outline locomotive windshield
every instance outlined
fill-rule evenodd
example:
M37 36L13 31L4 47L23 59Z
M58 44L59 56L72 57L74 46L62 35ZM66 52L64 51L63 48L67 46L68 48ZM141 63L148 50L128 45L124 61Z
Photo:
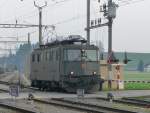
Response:
M81 61L81 59L84 59L86 61L97 61L98 60L97 57L98 59L97 54L97 50L84 50L84 53L82 50L68 49L69 50L65 50L64 53L64 60L67 61Z

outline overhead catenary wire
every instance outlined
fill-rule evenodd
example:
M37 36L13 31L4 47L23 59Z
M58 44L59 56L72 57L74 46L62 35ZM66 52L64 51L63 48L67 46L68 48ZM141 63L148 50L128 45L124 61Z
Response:
M58 22L52 25L56 25L64 23L78 19L85 16L86 15L80 15L73 17L59 22ZM47 7L55 6L57 4L69 1L72 1L70 0L62 0L60 1L58 3L58 1L54 4ZM27 14L23 15L20 15L18 18L17 16L15 20L18 20L20 16L21 17L25 17L26 15L27 18L32 17L34 17L34 15L30 15L30 16ZM8 21L7 18L6 21ZM32 13L34 12L33 10ZM24 19L23 21L25 21ZM13 18L13 20L14 20L14 19Z
M119 8L121 6L125 6L137 3L145 1L146 0L127 0L123 2L120 2L119 4Z
M32 11L31 13L33 13L30 15L26 14L22 15L21 14L19 18L25 17L29 18L30 17L34 17L34 15L31 15L36 11ZM62 1L58 1L54 4L49 6L55 6L57 4L62 3L67 1L71 1L69 0L60 0ZM17 16L15 20L19 21L18 20L18 18ZM27 23L27 21L24 20L22 21ZM5 19L5 21L6 21L6 20ZM8 20L7 19L7 21L8 21ZM28 21L28 23L29 23L29 22ZM57 24L58 24L58 23L57 22Z
M53 25L56 25L66 23L80 18L86 16L84 15L78 15L78 16L70 18L70 19L65 20L58 22ZM61 0L63 1L56 2L56 4L65 2L68 1L72 1L70 0Z
M135 3L140 2L145 0L118 0L119 2L119 6L123 6ZM64 23L75 20L76 19L78 19L78 17L73 17L67 20L61 21L54 24L55 25L60 24L64 22ZM60 3L64 3L68 1L72 1L70 0L62 0L60 1L56 1L55 4L52 4L47 7L51 7L56 5ZM20 18L18 17L23 17L21 18L25 17L30 18L28 17L33 17L35 16L30 14L29 16L29 13L28 13L21 15L15 18L18 19ZM29 12L33 14L33 13L37 11L35 10L31 12ZM124 4L122 3L125 2ZM48 0L50 1L52 0ZM12 20L14 20L13 18ZM7 19L6 20L7 22Z
M65 23L76 20L77 19L79 19L85 16L83 15L79 15L65 20L63 20L58 22L53 24L53 25L57 25ZM120 4L120 6L129 5L127 4L132 4L133 2L133 1L136 2L134 1L138 2L143 1L145 0L119 0L120 2L123 1L128 1L126 2L131 1L132 1L131 3L125 4ZM55 5L61 3L67 2L68 1L72 1L70 0L63 0L56 2ZM55 6L53 5L55 4L51 5L51 6Z
M35 15L39 14L36 12L38 11L34 9L33 11L26 13L16 16L16 17L14 20L14 16L7 17L9 18L7 19L6 19L3 21L1 22L7 22L15 20L15 19L19 20L21 18L28 18L35 17ZM57 1L56 3L48 5L48 7L53 8L51 7L58 5L56 4L64 3L68 1L72 1L70 0L60 0L62 1ZM3 1L5 2L8 0ZM52 0L48 0L50 1Z

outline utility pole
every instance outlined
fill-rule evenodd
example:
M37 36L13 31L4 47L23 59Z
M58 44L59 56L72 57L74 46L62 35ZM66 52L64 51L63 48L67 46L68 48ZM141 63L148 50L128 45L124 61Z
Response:
M108 55L110 55L112 51L112 25L113 21L111 17L108 17Z
M107 13L108 25L108 60L111 60L112 58L112 53L113 55L112 48L112 28L113 20L116 16L116 10L117 6L112 0L108 0L108 7L107 11L108 12L103 12L106 14ZM108 86L111 90L112 86L112 79L111 81L112 77L112 64L111 63L113 62L109 62L108 67L109 74L108 77Z
M30 33L28 33L28 44L30 44Z
M90 40L90 29L93 29L105 26L108 26L108 57L112 52L112 28L113 20L115 19L116 15L116 8L118 7L116 3L111 0L108 0L108 3L106 4L102 4L104 5L100 8L102 8L100 12L103 12L104 13L104 17L109 21L106 23L101 23L101 19L99 17L97 20L93 20L91 21L90 18L90 0L87 0L87 27L85 29L87 32L87 40L89 44ZM91 26L90 24L90 20L91 22ZM100 0L99 0L99 4L100 2ZM95 21L95 26L94 24Z
M91 26L89 22L90 20L90 12L89 14L90 10L89 8L90 4L90 0L87 0L87 28L84 29L87 31L87 40L89 44L90 40L90 29L93 29L105 26L108 26L108 60L112 59L111 58L112 52L112 28L113 20L115 19L116 15L116 10L118 6L115 2L112 1L114 0L108 0L108 3L103 4L100 10L101 13L102 11L104 15L103 16L109 21L105 23L101 23L101 19L99 18L91 21ZM109 84L109 85L111 89L111 85L112 71L112 62L108 62L108 66L109 76L108 74ZM100 0L97 1L100 3Z
M90 28L89 30L90 26L90 0L87 0L87 30L86 28L87 36L87 44L90 45Z
M108 25L108 55L109 57L112 53L112 28L113 20L116 16L116 9L117 5L111 0L108 0L108 7L107 11L108 12L103 12L106 14L107 13Z
M47 2L44 3L46 4L42 6L38 6L35 2L34 0L34 6L38 8L39 12L39 46L42 45L42 9L47 6Z
M107 17L108 21L108 60L111 59L112 49L112 27L113 19L111 15L109 13L110 9L111 11L112 4L112 0L108 0L108 13ZM108 78L108 88L110 88L111 90L112 86L112 81L111 83L112 75L112 68L111 61L108 65L108 75L109 73Z

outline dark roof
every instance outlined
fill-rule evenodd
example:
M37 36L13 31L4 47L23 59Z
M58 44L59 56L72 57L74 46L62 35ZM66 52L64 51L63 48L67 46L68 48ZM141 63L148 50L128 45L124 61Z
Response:
M150 66L150 63L148 63L143 66L145 67Z
M67 45L74 44L76 42L81 42L81 44L87 43L87 39L86 41L85 39L80 37L78 38L70 38L69 36L69 39L61 40L63 41L56 40L50 43L48 43L44 45L40 45L40 48L51 47L51 46L62 45Z

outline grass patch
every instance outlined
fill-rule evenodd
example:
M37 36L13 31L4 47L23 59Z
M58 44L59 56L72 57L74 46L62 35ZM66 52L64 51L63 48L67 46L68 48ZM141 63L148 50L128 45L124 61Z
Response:
M124 75L124 80L135 81L150 81L150 73L146 72L125 72ZM126 90L150 90L150 83L125 83L124 85Z
M135 80L140 81L150 81L150 73L146 72L148 73L144 72L124 72L124 80L128 80L133 81L131 80L135 81L133 80L137 81Z
M125 83L125 89L128 90L146 90L150 89L150 83Z

